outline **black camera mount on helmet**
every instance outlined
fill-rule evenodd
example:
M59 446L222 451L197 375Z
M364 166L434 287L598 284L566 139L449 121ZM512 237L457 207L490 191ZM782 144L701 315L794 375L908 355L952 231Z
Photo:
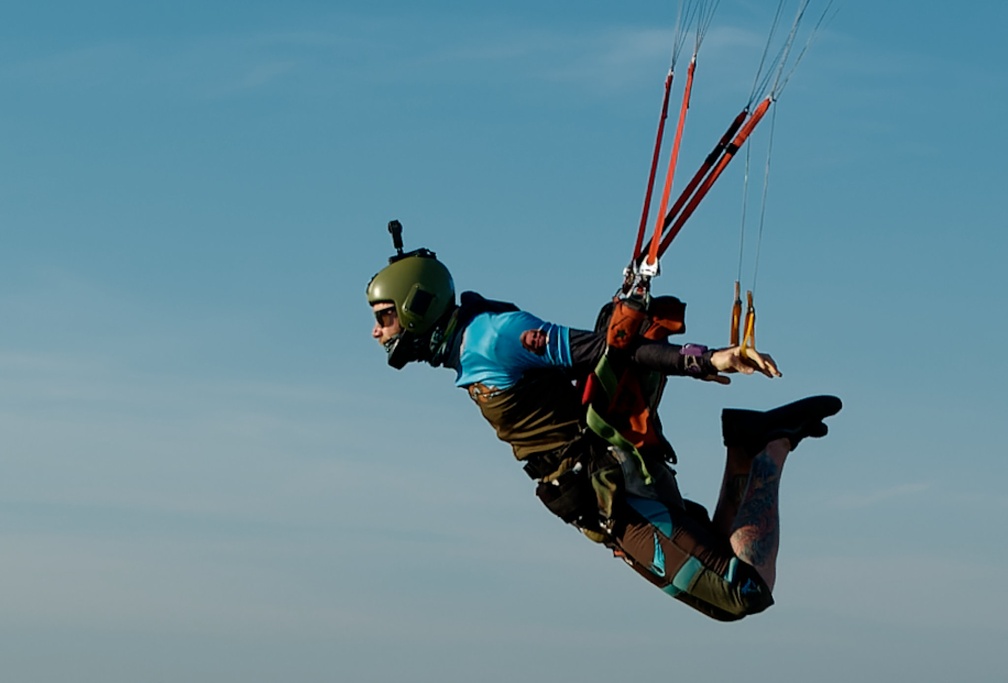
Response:
M403 226L398 220L393 220L388 223L388 232L392 235L393 246L397 253L392 256L390 256L388 260L390 264L405 258L416 256L436 259L436 253L426 248L422 247L409 252L404 252L403 247L404 247L402 238Z
M395 259L404 257L402 236L403 225L397 220L393 220L388 223L388 232L391 234L394 248L396 249L397 255L393 257L390 257L390 262Z

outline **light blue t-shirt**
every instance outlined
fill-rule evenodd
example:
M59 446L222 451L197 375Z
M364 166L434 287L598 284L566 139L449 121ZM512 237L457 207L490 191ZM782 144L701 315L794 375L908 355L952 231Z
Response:
M515 385L526 371L534 368L557 367L568 367L572 365L569 328L546 322L523 310L503 313L483 313L474 317L464 330L461 345L456 386L463 387L476 383L480 383L500 389L507 389ZM547 340L542 355L538 354L522 345L522 334L530 330L540 330L546 334Z

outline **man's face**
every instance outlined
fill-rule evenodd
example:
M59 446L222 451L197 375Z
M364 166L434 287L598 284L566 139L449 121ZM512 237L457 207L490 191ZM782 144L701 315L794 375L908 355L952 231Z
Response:
M376 320L372 333L372 337L377 340L379 344L384 345L401 332L401 328L397 315L395 305L390 302L380 302L372 305Z

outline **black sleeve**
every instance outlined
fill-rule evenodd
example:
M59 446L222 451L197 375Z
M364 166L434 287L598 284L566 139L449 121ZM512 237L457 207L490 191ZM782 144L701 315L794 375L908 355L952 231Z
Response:
M641 367L660 372L664 375L679 375L701 377L718 373L711 361L712 350L694 345L683 346L661 342L644 342L635 348L632 353L632 361Z
M592 372L606 350L606 336L587 331L570 328L569 336L572 360L572 368L576 374L581 375Z
M644 341L631 350L631 361L642 368L659 372L664 375L703 376L718 374L710 360L713 351L692 346L691 353L683 353L683 346L661 342ZM571 328L570 333L570 342L573 370L578 373L592 372L606 349L605 335Z

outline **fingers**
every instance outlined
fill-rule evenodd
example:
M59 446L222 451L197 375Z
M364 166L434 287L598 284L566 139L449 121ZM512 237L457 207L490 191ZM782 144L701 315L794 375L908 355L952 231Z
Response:
M740 349L739 360L745 365L745 369L740 369L740 371L746 374L752 374L754 370L758 370L764 375L770 378L782 376L775 362L769 354L762 354L752 349Z
M767 356L768 364L768 368L771 374L768 376L775 377L779 377L783 376L773 360Z

